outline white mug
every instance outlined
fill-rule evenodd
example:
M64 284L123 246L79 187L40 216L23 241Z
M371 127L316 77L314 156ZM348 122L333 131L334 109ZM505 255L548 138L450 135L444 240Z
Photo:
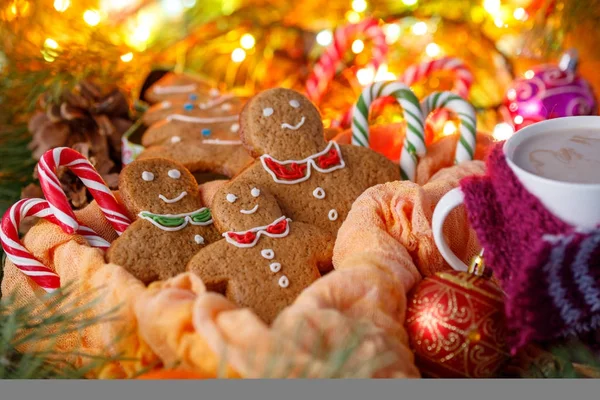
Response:
M592 229L600 224L600 184L577 183L558 181L539 176L525 170L514 163L513 159L516 149L525 139L534 135L542 135L550 131L580 129L600 129L600 116L579 116L554 119L533 124L523 128L505 142L503 150L507 163L517 178L527 191L536 197L555 216L568 224L584 230ZM443 235L443 223L450 212L464 202L464 195L460 188L455 188L442 197L436 206L432 220L433 236L438 249L446 261L456 270L468 271L468 267L452 252Z

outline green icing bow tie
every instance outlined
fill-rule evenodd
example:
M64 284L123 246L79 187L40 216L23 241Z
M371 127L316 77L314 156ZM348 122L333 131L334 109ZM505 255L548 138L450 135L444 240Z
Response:
M203 226L211 224L213 223L210 210L205 207L190 213L173 215L166 214L166 215L155 214L147 211L143 211L139 213L140 217L147 220L159 228L168 231L176 231L184 228L189 223L193 225L199 225Z

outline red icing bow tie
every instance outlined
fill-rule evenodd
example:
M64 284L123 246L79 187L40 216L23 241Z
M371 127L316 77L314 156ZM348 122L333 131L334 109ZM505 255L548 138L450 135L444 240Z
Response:
M291 184L301 182L310 178L311 170L313 168L322 173L328 173L341 168L346 167L338 144L331 141L323 151L310 156L302 160L298 160L278 161L268 155L264 155L260 158L264 169L272 176L275 182Z
M238 247L253 247L258 241L261 235L275 238L279 238L287 236L289 232L289 228L288 219L284 216L282 216L269 225L253 228L247 231L241 232L235 232L229 231L224 233L223 235L228 242Z

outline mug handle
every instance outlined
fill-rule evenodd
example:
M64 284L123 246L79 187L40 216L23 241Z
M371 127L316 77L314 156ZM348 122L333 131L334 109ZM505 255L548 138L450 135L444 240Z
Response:
M467 271L469 270L468 266L457 257L450 248L445 239L443 233L443 229L444 221L452 210L464 203L464 195L461 189L458 187L448 192L443 196L435 207L432 219L432 226L434 241L439 251L448 264L454 269L460 271Z

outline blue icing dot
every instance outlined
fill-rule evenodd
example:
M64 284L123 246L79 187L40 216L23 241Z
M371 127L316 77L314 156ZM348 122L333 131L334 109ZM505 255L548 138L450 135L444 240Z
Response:
M203 128L201 132L203 136L209 136L211 134L211 130L207 128Z
M198 99L198 96L195 94L190 94L189 97L190 100L194 101Z
M194 106L192 103L185 103L184 106L184 110L189 111L193 110Z

